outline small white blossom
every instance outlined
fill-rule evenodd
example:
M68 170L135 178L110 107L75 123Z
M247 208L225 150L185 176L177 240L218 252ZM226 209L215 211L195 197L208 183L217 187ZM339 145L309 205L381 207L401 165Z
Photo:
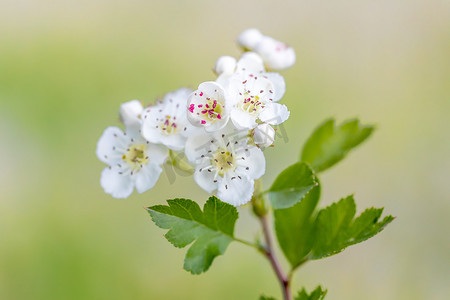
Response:
M191 94L188 100L188 114L187 112L188 120L195 126L204 127L207 132L217 131L225 127L229 119L229 112L232 106L232 101L228 95L227 91L219 84L215 82L204 82L199 85L198 89Z
M243 82L247 76L251 74L261 77L263 77L271 81L273 85L273 101L277 102L282 98L285 92L286 88L284 78L280 74L272 72L266 72L262 58L257 53L253 52L244 52L241 57L234 67L233 72L229 72L233 69L231 65L227 68L227 72L220 73L216 81L224 87L228 89L230 81L233 77L240 77ZM216 64L219 64L220 58ZM225 62L220 62L222 64Z
M167 94L161 102L153 106L146 108L143 114L142 131L142 136L152 143L165 145L170 149L178 151L183 149L188 135L192 134L192 132L198 129L191 125L187 118L186 109L188 98L192 91L192 90L186 88L182 88L174 92Z
M275 130L270 125L263 123L264 124L259 124L252 132L252 136L255 144L259 146L260 147L264 148L268 147L272 145L275 139Z
M153 187L157 181L162 171L161 165L164 163L168 155L168 151L166 147L149 143L140 134L138 129L134 128L128 128L125 132L117 127L108 127L103 133L98 142L96 152L99 159L108 165L102 172L100 182L105 192L116 198L126 198L132 193L134 188L140 193L142 193Z
M189 137L186 146L185 152L187 157L195 166L194 179L201 188L210 193L217 190L217 195L219 199L232 205L237 206L242 205L250 201L254 191L254 180L260 178L265 172L265 159L263 153L258 147L249 145L248 131L237 131L229 125L226 129L212 133Z
M141 126L141 114L143 110L143 106L139 100L132 100L121 104L119 112L122 121L126 127L136 126L139 127Z
M275 102L274 93L274 86L272 82L264 76L250 74L243 78L239 75L231 79L230 80L230 90L235 97L234 104L230 114L233 124L239 129L254 129L257 125L256 120L273 125L278 125L287 120L290 114L286 106Z
M268 68L274 70L279 70L286 69L294 65L296 58L295 52L292 47L271 37L262 35L257 29L247 29L238 36L238 43L245 49L254 51L260 55Z

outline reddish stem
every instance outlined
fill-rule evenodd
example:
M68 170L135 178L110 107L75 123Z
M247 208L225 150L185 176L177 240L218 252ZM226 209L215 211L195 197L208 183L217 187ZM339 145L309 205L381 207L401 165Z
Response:
M272 245L272 241L270 233L266 215L261 215L263 216L259 216L263 231L266 242L265 254L269 260L275 272L282 289L283 295L284 300L291 300L290 281L288 277L284 272L282 268L280 263L274 253Z

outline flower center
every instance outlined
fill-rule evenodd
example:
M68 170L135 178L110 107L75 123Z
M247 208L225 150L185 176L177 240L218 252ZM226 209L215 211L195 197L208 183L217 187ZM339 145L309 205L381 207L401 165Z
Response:
M257 114L265 107L263 102L259 100L261 99L260 98L257 94L256 96L251 95L247 92L243 95L244 99L240 104L240 108L244 111L250 114Z
M176 117L172 117L168 115L167 114L164 120L163 123L162 121L160 127L162 132L167 135L169 135L176 132L177 128L177 124L175 123Z
M142 145L134 145L127 149L127 151L122 157L122 159L130 165L133 169L137 169L142 168L142 166L148 162L148 156L145 155L145 151L148 147L144 144L140 144Z
M214 154L212 163L218 171L219 175L223 176L224 174L225 173L236 168L235 161L233 155L230 151L224 150L220 150Z
M214 99L212 99L208 97L205 104L200 104L196 105L192 104L190 105L189 110L193 114L195 109L197 114L197 115L202 116L205 121L200 122L203 124L206 124L206 121L211 122L222 119L223 111L223 107L220 102Z

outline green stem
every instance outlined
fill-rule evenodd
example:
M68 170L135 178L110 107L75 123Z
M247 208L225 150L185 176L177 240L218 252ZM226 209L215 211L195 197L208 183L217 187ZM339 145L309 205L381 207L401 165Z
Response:
M257 249L255 250L261 251L260 247L257 245L252 243L245 240L234 237L233 238L234 240L238 242L251 247Z

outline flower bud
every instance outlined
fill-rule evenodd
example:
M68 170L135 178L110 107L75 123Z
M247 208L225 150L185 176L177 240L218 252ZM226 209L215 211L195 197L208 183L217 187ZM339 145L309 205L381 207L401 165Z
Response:
M140 101L138 100L132 100L121 104L119 112L122 121L126 127L135 126L140 126L141 123L140 116L143 111L143 107Z
M236 59L230 56L222 56L220 57L219 57L216 63L214 71L215 71L217 75L225 74L226 75L230 75L235 72L236 64Z
M255 144L263 148L269 147L273 144L275 137L275 131L270 125L266 124L259 124L252 132L252 134Z
M259 54L260 54L266 66L270 69L275 70L279 70L286 69L294 65L296 60L296 56L293 48L288 45L284 43L274 39L268 36L264 36L258 44L256 45L254 50Z
M237 40L239 45L246 49L254 49L258 43L262 40L263 36L261 32L259 30L255 29L248 29L246 30L245 30L239 34Z

